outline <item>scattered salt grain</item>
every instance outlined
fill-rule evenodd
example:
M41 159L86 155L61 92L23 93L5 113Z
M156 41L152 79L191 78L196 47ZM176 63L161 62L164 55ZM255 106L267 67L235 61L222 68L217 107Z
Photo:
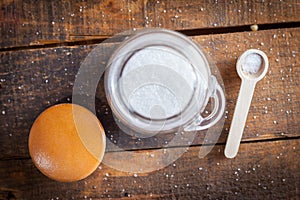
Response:
M252 31L257 31L258 29L258 25L256 24L252 25L250 27Z

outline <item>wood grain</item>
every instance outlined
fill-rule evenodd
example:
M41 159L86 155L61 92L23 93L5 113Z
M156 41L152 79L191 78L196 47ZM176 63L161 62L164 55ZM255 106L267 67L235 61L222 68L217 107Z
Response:
M291 118L299 117L299 108L297 108L300 103L297 97L300 92L299 73L299 55L300 49L296 39L300 33L288 33L282 30L272 31L254 32L235 34L223 34L216 36L209 36L202 38L194 39L201 44L216 63L224 80L227 98L228 108L228 118L230 122L234 111L233 110L237 96L237 92L240 86L240 80L237 75L235 67L236 59L246 50L250 48L260 49L266 53L269 59L269 69L265 78L257 84L251 106L245 131L244 138L253 138L257 137L260 139L268 137L268 134L272 133L278 136L288 136L292 132L299 132L300 127L298 122L292 122ZM225 124L225 130L229 128ZM265 132L265 136L259 135ZM295 43L291 41L295 39Z
M178 0L174 1L168 0L164 1L144 0L138 0L134 1L126 0L121 2L114 0L90 0L84 1L78 0L74 1L68 0L41 1L19 0L5 0L0 2L0 25L1 29L0 46L2 48L18 46L37 45L56 43L64 41L70 41L83 40L91 38L104 38L122 31L145 27L161 27L178 30L187 29L215 28L224 27L236 27L245 25L249 25L249 31L251 24L268 24L292 22L300 22L299 12L300 6L298 0L274 1L257 1L253 0L247 1L231 1L227 0L217 1L207 1L209 0L196 1L190 0L186 1Z
M234 159L226 159L223 153L224 145L216 145L210 153L205 157L201 159L198 158L199 147L192 147L180 158L170 165L160 170L148 173L136 174L118 171L103 164L91 175L86 179L78 182L70 183L61 183L50 180L39 172L33 165L30 159L0 161L0 199L99 199L103 198L126 199L130 197L134 199L241 199L295 199L299 198L300 170L299 172L300 164L298 159L300 140L286 140L284 141L263 142L242 144L239 155ZM119 164L125 165L135 158L128 158L123 156L123 152L111 152L104 155L107 157L114 157L119 159ZM150 151L144 150L139 153L146 153Z
M270 66L267 76L258 83L252 102L242 141L251 141L291 137L295 138L300 136L300 81L299 76L300 67L299 62L300 28L263 31L213 35L193 37L193 39L202 46L204 51L214 60L223 78L226 92L227 106L224 127L219 127L222 131L220 138L207 143L225 143L240 85L240 80L235 71L235 64L239 55L248 48L258 48L266 52L269 58ZM52 105L62 102L70 102L76 73L87 54L93 49L95 45L46 48L29 50L1 52L0 91L0 122L0 153L0 159L28 158L27 140L31 125L40 112ZM106 129L107 139L124 149L137 149L169 147L168 142L174 138L174 134L160 135L146 139L133 138L121 133L115 124L106 100L102 84L100 82L97 94L96 105L97 114ZM183 137L179 146L199 145L205 142L205 132L199 132L194 139L187 133ZM109 147L106 151L112 151ZM114 44L106 44L110 46Z

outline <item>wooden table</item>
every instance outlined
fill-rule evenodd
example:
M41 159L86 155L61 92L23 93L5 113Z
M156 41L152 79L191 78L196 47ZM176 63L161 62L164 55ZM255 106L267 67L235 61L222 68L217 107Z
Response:
M300 199L300 193L300 73L300 4L299 0L269 1L258 0L236 1L195 1L191 0L183 1L155 1L137 0L133 1L95 0L62 0L45 1L5 0L1 2L0 21L1 25L0 108L0 199L98 199L102 198L123 199ZM171 135L154 137L151 141L135 138L125 138L111 120L111 112L105 102L104 92L100 90L98 96L97 113L106 130L107 139L132 152L151 154L160 151L169 152L180 149L186 149L182 156L166 167L152 172L136 174L117 170L104 164L86 179L72 183L62 183L51 180L41 174L33 164L28 153L27 141L31 125L40 112L53 105L63 102L70 102L76 73L84 59L97 44L117 33L145 27L161 27L179 31L193 38L216 63L224 82L227 102L225 122L221 135L216 144L208 144L213 150L203 158L198 158L199 150L203 148L204 134L200 131L194 140L180 146L169 146L164 143ZM241 81L236 73L235 64L239 55L249 48L262 49L269 56L270 66L266 77L258 83L253 99L238 155L233 159L224 158L224 149ZM116 152L108 148L105 157L121 156L127 154L125 150ZM251 24L258 24L258 31L250 31ZM120 160L120 165L128 162Z

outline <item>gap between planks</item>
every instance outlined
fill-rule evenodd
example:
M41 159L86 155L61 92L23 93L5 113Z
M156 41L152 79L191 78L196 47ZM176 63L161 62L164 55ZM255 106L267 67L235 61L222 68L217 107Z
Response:
M218 143L214 144L209 144L199 145L201 144L195 145L177 146L166 147L148 148L135 149L125 150L109 150L104 153L114 153L127 151L130 152L152 151L163 149L167 149L186 148L190 148L206 146L206 147L213 146L211 147L218 146L224 146L225 149L225 143ZM243 141L241 141L241 144L247 144L251 143L252 144L265 143L283 141L289 141L298 140L300 139L300 135L296 137L278 138L267 139L261 140ZM0 162L2 161L21 160L26 160L31 159L29 155L28 157L18 157L4 158L0 158Z
M61 41L58 40L40 41L40 44L31 45L27 46L19 46L4 48L0 48L0 52L8 51L29 50L36 49L51 48L65 46L72 46L89 45L101 43L113 35L76 35L72 34L68 36L72 39L71 40ZM251 31L250 26L248 25L241 26L226 27L210 28L188 29L179 30L175 30L185 35L190 36L210 35L213 34L222 34L242 32L247 32ZM258 31L263 30L281 29L286 28L295 28L300 27L300 22L285 22L287 23L265 24L258 24Z

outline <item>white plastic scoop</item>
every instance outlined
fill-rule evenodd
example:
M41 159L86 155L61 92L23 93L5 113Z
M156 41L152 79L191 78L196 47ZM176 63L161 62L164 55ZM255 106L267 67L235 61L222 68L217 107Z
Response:
M269 64L268 59L265 53L259 50L253 49L249 49L242 54L239 58L237 62L236 67L238 74L242 80L242 82L239 93L230 129L225 149L225 156L228 158L234 158L237 154L244 129L249 109L253 95L256 83L260 80L266 75L268 68Z

